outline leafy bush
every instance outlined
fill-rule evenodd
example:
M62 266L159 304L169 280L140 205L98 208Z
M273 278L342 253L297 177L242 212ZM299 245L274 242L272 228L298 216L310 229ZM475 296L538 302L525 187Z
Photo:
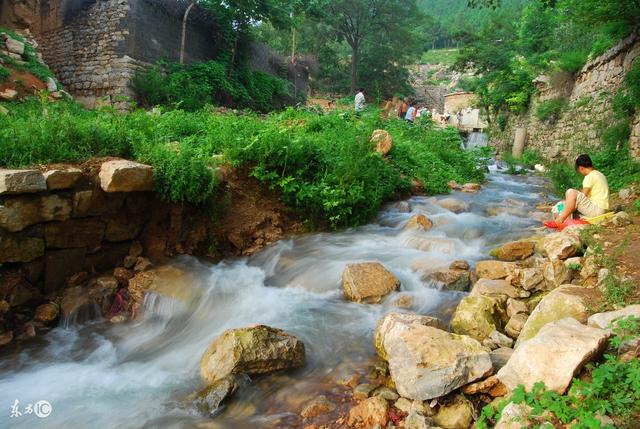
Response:
M6 68L2 66L0 66L0 82L2 82L6 80L10 75L10 71Z
M541 102L538 106L536 112L536 116L540 121L553 123L557 121L561 116L563 112L567 109L568 103L566 99L561 97L557 97L552 99Z
M137 73L133 80L133 88L143 106L163 105L193 111L200 109L207 105L220 104L234 107L247 108L265 112L282 106L288 94L286 89L288 82L260 71L236 70L229 76L227 65L218 61L209 61L184 65L166 62L159 62L148 70Z
M93 156L118 156L131 158L154 165L157 191L168 200L198 204L206 203L216 190L212 171L218 154L235 166L249 168L253 176L280 192L284 201L299 212L313 225L339 227L362 224L375 215L383 202L408 191L413 177L423 182L426 193L448 192L447 181L482 181L483 174L474 155L460 149L460 137L454 129L440 130L432 127L429 122L411 127L403 121L381 120L378 110L367 111L359 117L352 113L319 114L302 110L291 109L265 116L247 113L240 116L215 114L207 108L192 113L177 109L160 114L151 114L141 110L121 115L109 109L86 111L74 103L64 102L43 105L36 99L15 105L10 116L0 116L0 159L5 166L15 167L54 162L81 162ZM369 140L374 129L386 129L393 135L394 147L386 158L373 151ZM47 115L41 114L44 107L49 111Z
M550 166L547 174L551 179L553 184L555 193L560 196L564 196L567 189L581 189L582 178L575 170L572 165L564 163L555 163Z
M557 62L558 67L562 70L566 71L570 73L575 73L581 70L586 63L589 57L589 53L579 50L564 52L558 57Z
M521 386L517 386L509 400L504 400L495 408L489 405L483 409L480 418L476 424L478 428L485 429L492 426L500 417L502 411L508 403L525 404L531 407L530 418L548 419L541 417L551 414L562 423L576 429L600 429L604 424L597 417L608 415L615 419L617 428L636 428L636 419L640 409L640 360L634 359L627 362L618 360L614 353L623 342L640 336L640 325L637 318L629 317L614 322L613 330L615 334L610 343L610 353L605 355L603 362L588 367L591 373L588 380L574 379L568 395L561 395L556 392L547 390L542 382L536 383L529 393ZM607 429L613 429L613 425L604 425Z

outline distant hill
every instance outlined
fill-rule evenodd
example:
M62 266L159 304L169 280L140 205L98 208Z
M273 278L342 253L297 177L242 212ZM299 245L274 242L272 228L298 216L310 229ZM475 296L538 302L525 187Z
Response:
M492 15L499 14L513 15L514 19L518 19L522 9L528 0L502 0L502 4L498 9L484 8L469 8L467 0L417 0L418 5L423 12L433 18L433 23L427 29L431 39L427 47L431 49L456 47L458 37L465 33L473 33L490 19Z

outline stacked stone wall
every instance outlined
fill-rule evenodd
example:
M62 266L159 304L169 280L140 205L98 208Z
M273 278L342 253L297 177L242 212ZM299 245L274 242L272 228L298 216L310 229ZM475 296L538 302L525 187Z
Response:
M505 152L510 152L513 144L516 128L525 128L527 132L526 149L532 149L540 153L545 159L556 161L571 159L577 152L601 146L603 133L616 119L612 107L613 98L623 85L625 76L640 53L640 35L633 34L601 56L588 63L573 79L568 79L564 76L536 80L539 92L532 102L528 115L510 117L505 130L498 130L494 123L490 135L490 144ZM560 96L567 100L568 106L558 119L552 122L538 120L535 114L540 103ZM640 116L634 120L630 142L630 147L635 156L640 157Z
M53 169L43 173L39 170L0 170L0 301L5 300L12 305L22 305L25 300L36 299L64 288L76 272L99 273L123 265L133 246L139 250L134 256L144 255L157 261L176 253L206 253L209 238L207 230L212 224L206 213L184 206L169 204L159 199L153 192L153 173L151 167L123 160L114 160L98 166L99 176L94 166L83 169L70 167ZM205 233L197 234L193 225L201 225Z

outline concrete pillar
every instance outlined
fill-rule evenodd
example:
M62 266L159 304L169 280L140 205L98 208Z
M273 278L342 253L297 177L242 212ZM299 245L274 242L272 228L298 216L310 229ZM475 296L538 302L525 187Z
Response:
M512 156L516 158L522 157L526 141L527 131L525 128L520 127L515 129L515 134L514 141L512 151Z

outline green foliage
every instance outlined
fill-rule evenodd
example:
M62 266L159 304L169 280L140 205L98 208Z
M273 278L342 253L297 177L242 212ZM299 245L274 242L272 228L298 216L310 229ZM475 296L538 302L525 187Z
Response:
M634 283L626 280L622 280L618 274L619 259L629 244L629 236L627 235L621 243L615 248L606 253L601 243L595 237L595 233L602 233L601 226L594 225L583 229L581 232L581 238L584 244L588 247L590 252L595 258L596 264L601 267L606 268L608 272L604 279L601 289L603 296L608 307L613 308L619 306L631 304L629 297L636 287Z
M547 175L549 176L553 184L555 193L558 195L563 196L568 189L581 189L582 178L575 170L572 165L564 163L555 163L550 165Z
M420 60L421 64L440 64L448 66L452 66L456 61L458 54L458 49L433 49L425 52L422 56Z
M563 113L568 107L568 102L565 98L561 97L557 97L552 99L546 100L542 102L537 106L536 112L536 116L540 121L545 122L555 123L559 119Z
M313 81L314 90L339 94L351 93L352 65L355 60L356 77L355 86L364 86L372 100L375 93L379 93L385 98L397 93L410 94L414 92L408 82L409 78L408 66L415 63L423 51L425 33L422 26L426 18L419 11L414 0L369 1L365 0L324 1L321 7L313 9L296 28L296 54L304 61L307 55L315 57L319 65L319 70ZM256 37L284 56L290 56L292 49L292 36L290 30L279 30L270 25L262 23L254 31Z
M615 418L617 428L634 428L636 423L635 418L640 411L640 360L634 359L627 362L619 361L613 353L605 354L604 362L594 365L589 365L590 380L574 379L569 392L565 395L561 395L556 392L547 390L542 382L537 382L528 393L523 386L519 386L513 391L510 401L516 404L525 404L532 408L528 419L541 423L547 420L550 414L566 425L574 429L613 429L613 425L603 425L597 417L607 415ZM640 336L638 318L630 317L614 322L613 330L615 335L609 344L616 349L622 342ZM497 407L488 406L483 409L480 418L476 424L478 428L485 429L494 425L500 417L502 411L509 401L505 400Z
M6 80L10 75L10 71L6 68L2 66L0 66L0 82L2 82Z
M613 108L615 113L621 116L629 118L633 117L636 112L640 110L640 61L636 60L627 74L625 78L625 85L613 99Z
M287 84L284 80L259 71L251 72L240 69L230 78L226 65L216 60L185 65L175 63L161 62L146 71L138 73L134 78L133 85L140 102L146 106L164 105L194 111L210 104L221 104L243 108L249 108L265 112L282 106L287 93L285 89Z
M138 110L124 115L108 109L88 111L73 103L65 102L43 105L37 99L16 105L9 116L0 116L0 158L4 166L16 167L55 162L81 162L93 156L119 156L138 160L154 166L157 190L166 200L202 204L210 200L215 190L213 172L220 155L233 166L250 168L253 176L279 192L286 203L313 225L339 227L362 224L376 214L382 203L408 191L413 177L423 182L426 193L448 192L447 181L454 180L459 182L482 181L483 173L475 156L460 149L460 137L454 129L440 130L427 123L411 126L396 120L382 121L377 110L368 111L359 117L354 114L334 112L326 115L291 109L265 116L246 114L240 116L215 114L207 109L192 112L173 110L161 114ZM387 129L393 136L394 148L386 159L373 150L369 140L374 129Z
M573 51L564 52L560 54L557 60L557 64L560 69L571 73L575 73L581 70L586 63L589 57L589 53L582 50L571 50Z
M21 71L28 72L39 78L40 80L45 81L49 78L53 78L54 74L46 66L42 65L38 59L35 49L20 35L4 28L0 27L0 31L8 34L12 38L25 44L25 51L23 57L24 61L19 62L8 56L0 55L0 59L8 66L16 70ZM3 67L0 66L0 81L3 81ZM3 46L4 42L0 41L0 48ZM4 76L5 80L8 76L8 75Z

